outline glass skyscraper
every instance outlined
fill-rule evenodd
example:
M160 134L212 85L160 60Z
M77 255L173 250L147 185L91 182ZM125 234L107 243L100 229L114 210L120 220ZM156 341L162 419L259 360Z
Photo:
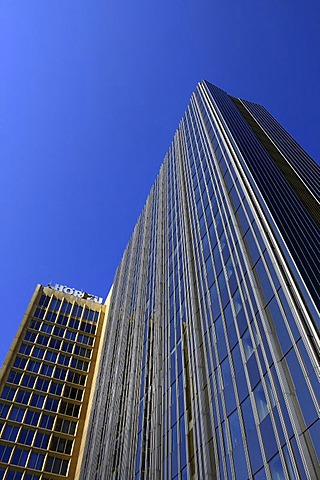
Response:
M319 266L320 180L319 167L263 107L231 96L204 80L194 92L118 267L106 307L91 302L92 308L81 299L40 286L34 297L4 370L0 386L0 480L54 480L62 478L85 480L247 480L320 479L319 364Z
M115 277L102 356L80 479L175 479L319 479L320 434L319 411L319 299L318 295L319 199L319 167L263 107L231 96L205 81L199 84L184 115L123 256Z

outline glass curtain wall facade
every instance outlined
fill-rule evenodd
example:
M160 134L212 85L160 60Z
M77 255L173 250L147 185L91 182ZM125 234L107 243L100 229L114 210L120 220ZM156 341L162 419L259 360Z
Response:
M0 378L0 480L50 480L75 478L77 463L81 453L81 444L92 386L100 336L106 307L93 302L81 300L72 295L67 295L39 285L36 289L22 324L4 364Z
M283 128L260 106L232 97L205 81L199 84L191 99L126 249L115 278L98 378L80 478L84 480L119 479L274 479L319 479L320 432L319 424L319 303L317 278L319 226L319 168Z

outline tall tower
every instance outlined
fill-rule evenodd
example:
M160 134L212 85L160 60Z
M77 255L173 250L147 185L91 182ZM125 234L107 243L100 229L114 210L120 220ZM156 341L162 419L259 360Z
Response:
M319 306L318 286L319 208L319 167L262 106L232 97L205 81L199 84L184 115L123 256L115 277L95 394L80 478L84 480L119 479L276 479L319 478L320 435L319 420Z
M13 480L33 480L74 479L77 475L77 465L81 460L90 404L95 381L96 363L99 357L99 343L105 328L104 317L107 306L94 301L98 299L71 288L58 285L54 288L37 285L23 320L0 373L0 479ZM79 297L92 297L86 300Z

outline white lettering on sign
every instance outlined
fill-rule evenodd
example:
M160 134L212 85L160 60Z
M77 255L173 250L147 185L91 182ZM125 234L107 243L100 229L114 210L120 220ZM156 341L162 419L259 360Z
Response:
M58 291L73 295L77 297L85 299L97 303L102 304L103 300L103 298L92 295L70 287L58 284L56 284L50 287Z

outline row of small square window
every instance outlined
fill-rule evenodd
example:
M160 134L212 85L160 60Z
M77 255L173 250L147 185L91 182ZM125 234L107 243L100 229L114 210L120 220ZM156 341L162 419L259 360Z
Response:
M45 392L51 391L49 392L56 395L60 395L62 384L57 382L51 381L45 378L38 377L24 373L13 370L11 370L8 378L7 382L38 390ZM84 386L85 385L86 377L85 375L78 374L70 370L67 370L56 367L54 371L55 378L61 380L65 380L69 383L73 383ZM42 371L50 373L47 367L51 368L50 369L54 367L44 365Z
M47 350L34 346L24 343L22 343L18 352L31 357L42 359L44 358L47 361L60 364L60 365L69 366L72 357L68 355L61 353L58 356L58 352ZM71 352L68 342L63 342L62 347L63 351L67 351L71 353L73 349L73 355L76 355L88 358L92 357L91 356L92 350L78 345L71 344L72 346Z
M31 410L31 408L12 406L0 402L0 418L7 419L12 421L31 425L36 427L38 426L45 429L51 429L53 425L54 417L40 411ZM79 416L81 406L73 403L67 402L63 400L58 400L48 397L46 401L48 404L48 410L52 410L55 409L55 412L60 414L75 418Z
M59 367L55 367L55 368L51 365L31 359L28 360L26 357L22 357L18 355L14 362L13 367L22 369L31 372L55 378L64 380L66 377L67 370ZM89 368L89 362L81 359L67 357L62 355L61 362L64 361L68 363L71 368L87 372ZM44 352L43 349L40 353ZM61 364L66 365L63 363L59 363Z
M41 420L39 427L50 431L49 435L53 432L60 432L66 435L70 435L74 436L76 432L78 421L69 420L65 418L57 417L52 417L51 415L43 414ZM31 439L31 443L35 437L34 435L38 430L26 428L26 424L25 423L16 427L17 429L21 428L20 433L24 432L23 436L19 436L18 442L27 445L32 445L27 438ZM6 439L2 431L1 438L12 441L11 437ZM0 421L0 433L4 424ZM46 432L40 431L39 433L48 433ZM33 443L34 446L38 446L38 444ZM33 420L37 417L32 417ZM31 427L34 427L33 423ZM16 415L16 412L13 413ZM27 433L32 432L34 433Z
M26 428L14 425L6 424L1 433L1 439L10 442L18 443L24 445L31 446L42 449L47 449L61 453L70 455L72 450L73 440L64 438L39 431ZM1 430L1 424L0 426L0 432Z
M6 445L0 445L0 462L5 463L11 466L15 465L41 471L43 468L45 472L54 473L60 475L66 475L69 463L69 460L66 460L43 454ZM6 480L11 477L6 476ZM16 476L10 478L20 478ZM20 477L22 479L22 473ZM1 469L0 474L1 476Z
M49 307L49 309L57 311L60 309L60 312L69 315L72 309L71 315L75 317L80 318L84 309L83 319L95 322L99 321L98 320L99 312L87 308L83 309L83 307L79 305L75 304L74 305L66 301L62 301L53 297L51 301L50 306L49 304L51 296L42 295L39 301L39 306L45 307ZM61 304L62 302L62 307ZM72 308L73 305L73 310ZM60 308L61 305L61 309Z
M7 469L5 468L1 468L0 466L0 480L39 480L40 476L39 475L23 472L16 470L12 467ZM51 480L50 478L46 477L40 477L44 480Z
M50 415L43 414L42 418L41 423L38 427L44 428L53 432L60 432L64 434L74 436L75 434L78 423L78 421L70 420L65 418L57 417L53 417ZM19 442L30 445L32 444L25 441L22 441L22 437L19 436ZM28 429L24 425L16 428L21 428L27 431ZM0 433L4 424L0 421ZM37 430L31 430L35 433ZM1 435L1 438L5 438L5 437ZM34 436L33 434L32 440ZM46 432L41 432L44 433ZM27 439L27 434L26 437Z
M48 333L52 333L59 336L63 336L64 335L53 333L56 331L65 331L65 327L68 323L68 328L69 328L93 335L95 335L96 331L96 325L91 323L86 322L73 319L68 320L68 317L60 314L56 320L52 312L48 312L46 316L45 321L51 323L42 323L41 321L33 320L30 323L29 327L38 331L42 331ZM52 324L53 323L59 324L54 327ZM43 318L38 316L34 315L37 318Z
M72 352L74 344L70 344L69 342L63 341L59 339L52 338L52 336L48 336L36 333L28 330L25 335L25 340L29 342L34 343L52 348L59 350L61 349L70 353ZM73 332L63 329L59 329L61 332L56 331L54 334L59 336L63 336L66 331L65 337L69 340L74 341L87 345L92 346L94 342L94 338L83 334L78 333L77 335Z
M22 423L22 419L25 425L39 426L41 428L50 430L52 429L55 417L47 413L36 412L28 409L26 416L25 414L27 409L14 406L10 409L10 405L0 403L0 418L11 420Z
M34 392L27 391L21 388L12 387L7 385L3 389L0 398L7 400L12 401L26 405L30 405L39 408L44 408L44 404L47 396ZM49 389L41 391L48 391L48 393L78 401L82 401L83 395L84 390L68 385L64 385L59 383L51 382L50 386L49 388L49 383L45 386ZM52 403L48 398L46 402L46 410L55 410ZM42 384L39 386L43 387L46 385Z

